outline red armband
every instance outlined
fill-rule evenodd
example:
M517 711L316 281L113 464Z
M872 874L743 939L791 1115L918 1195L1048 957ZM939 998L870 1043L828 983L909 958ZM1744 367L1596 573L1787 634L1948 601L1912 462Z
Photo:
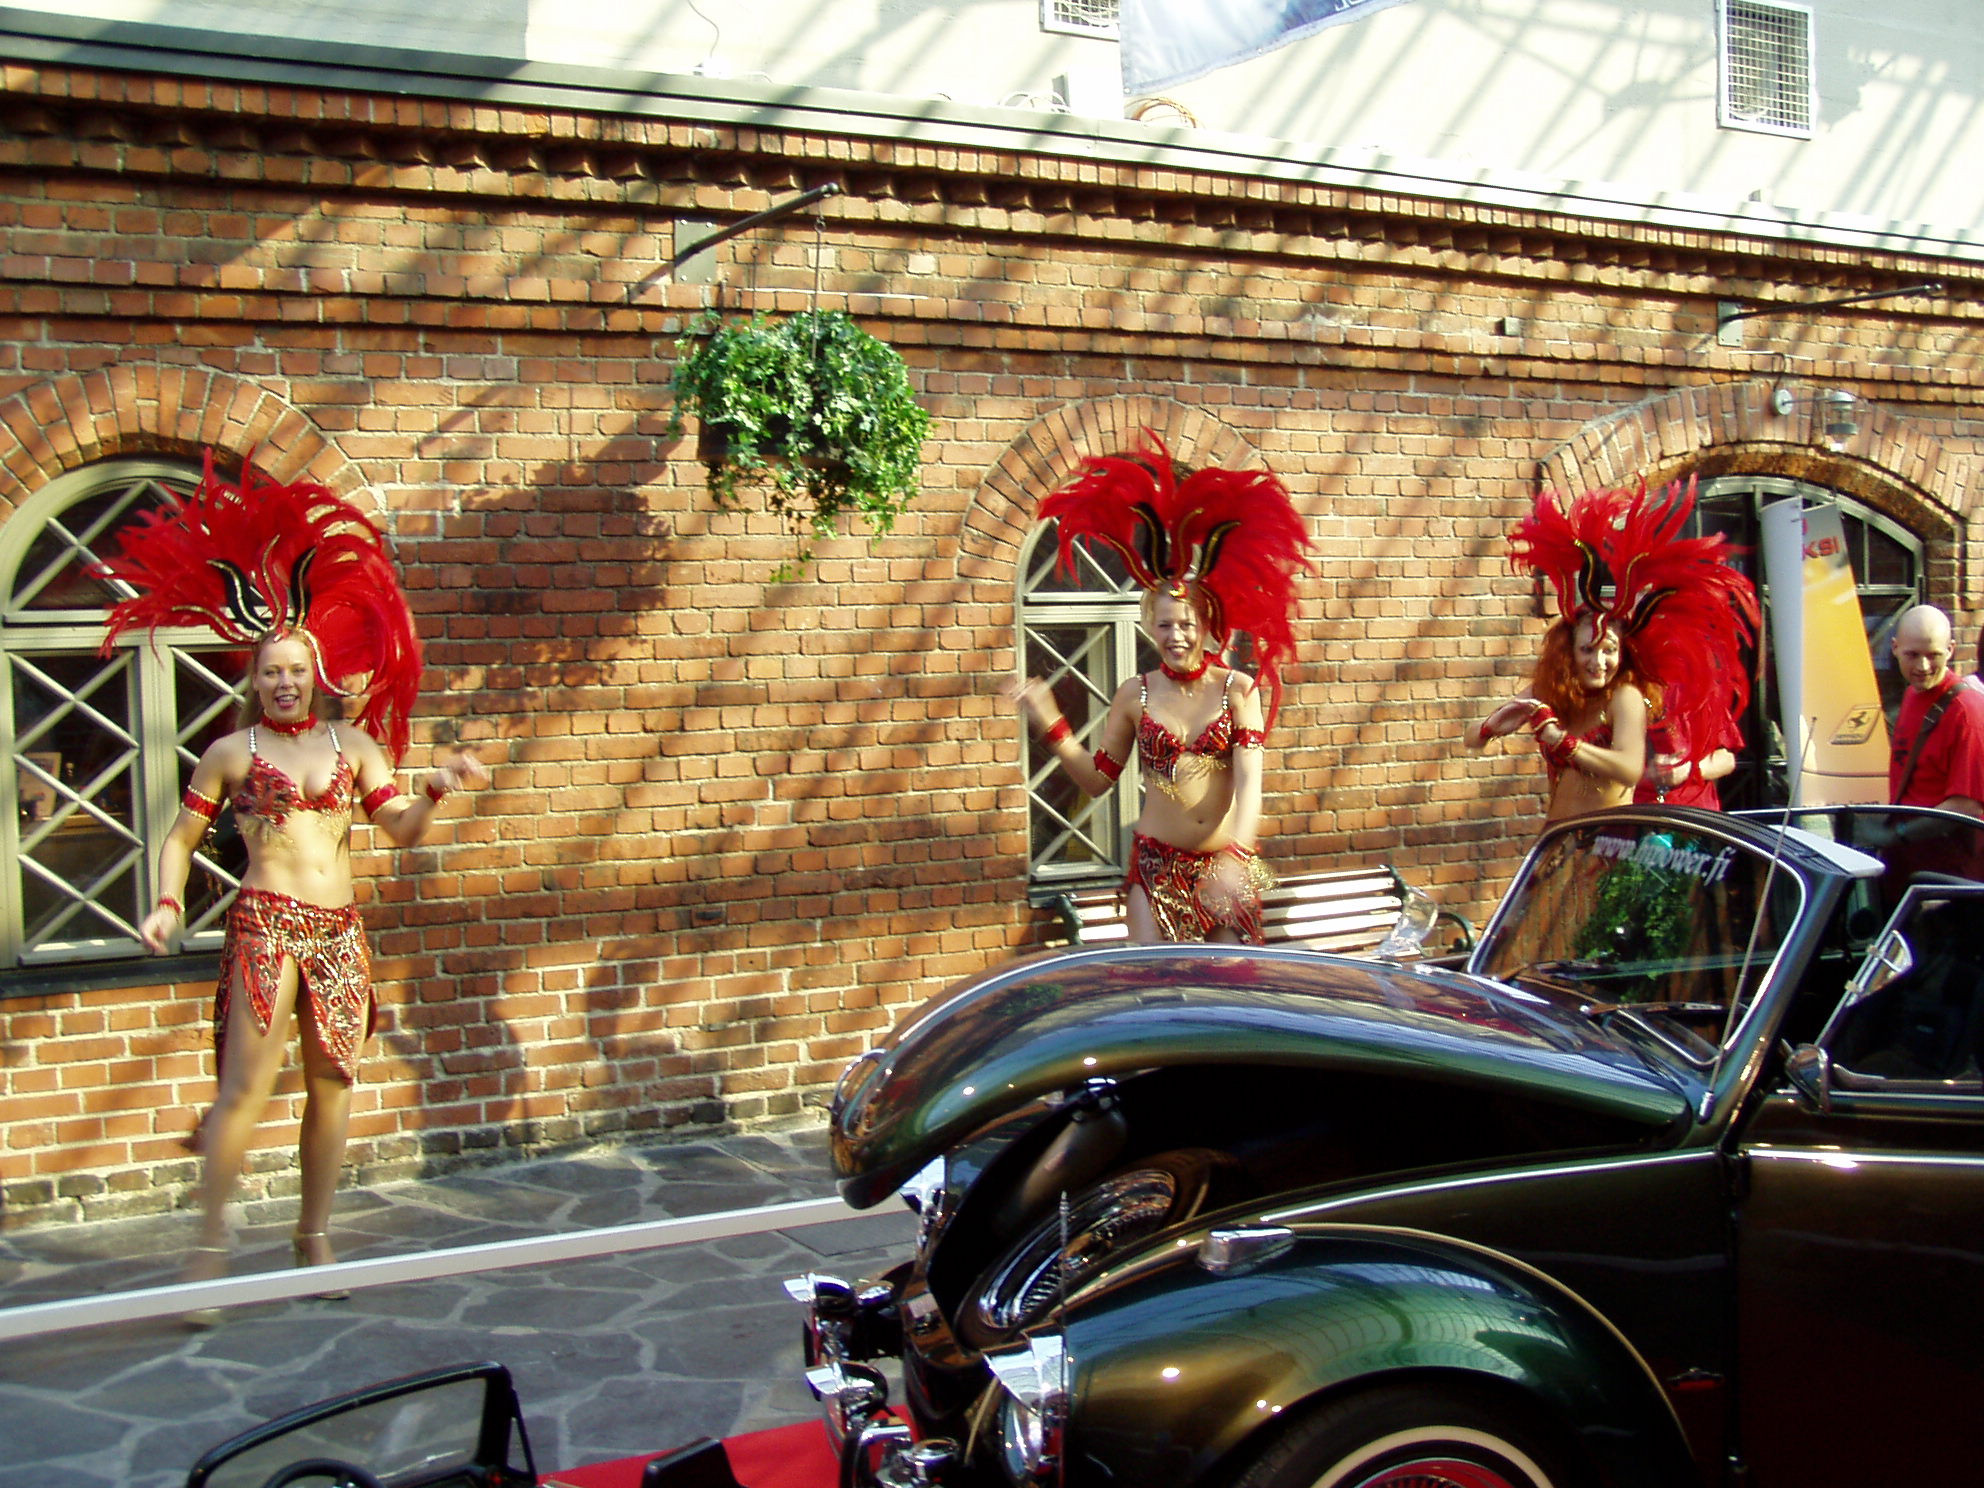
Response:
M395 785L389 782L378 787L361 798L361 804L368 817L376 816L378 809L393 800L398 798L400 794Z
M1096 751L1093 757L1094 766L1105 778L1113 783L1120 778L1125 765L1118 761L1104 748Z
M1558 721L1554 712L1548 705L1537 706L1524 726L1533 734L1538 733L1543 727Z
M1260 748L1264 746L1266 735L1264 731L1236 727L1231 734L1233 748Z
M211 824L218 815L221 803L198 792L189 786L182 795L182 809Z
M1072 729L1065 716L1057 719L1042 732L1040 739L1043 746L1052 750L1062 741L1071 737Z

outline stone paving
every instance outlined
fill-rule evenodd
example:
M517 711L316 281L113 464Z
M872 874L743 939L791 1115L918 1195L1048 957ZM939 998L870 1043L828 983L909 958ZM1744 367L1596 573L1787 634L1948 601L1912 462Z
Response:
M663 1449L691 1439L813 1419L817 1410L799 1377L798 1308L784 1296L781 1279L813 1268L866 1277L901 1258L912 1234L912 1217L895 1200L873 1212L823 1224L626 1255L376 1287L337 1302L314 1299L233 1307L212 1331L192 1331L177 1320L97 1327L0 1344L0 1488L170 1488L204 1449L265 1418L365 1384L437 1366L493 1359L512 1369L540 1472ZM824 1133L812 1128L643 1147L617 1147L339 1194L332 1233L343 1259L356 1260L830 1196ZM0 1236L0 1307L171 1283L194 1222L184 1214L30 1230ZM235 1274L287 1265L291 1202L245 1205L238 1217Z

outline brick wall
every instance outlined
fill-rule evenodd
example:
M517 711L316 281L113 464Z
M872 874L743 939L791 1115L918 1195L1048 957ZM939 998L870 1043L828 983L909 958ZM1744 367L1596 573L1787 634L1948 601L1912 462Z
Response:
M0 70L0 499L16 504L59 473L111 455L221 447L376 503L402 561L431 664L411 767L439 742L476 746L496 780L417 851L360 853L386 1023L363 1068L350 1158L358 1181L505 1148L800 1114L906 1005L1029 944L1019 726L993 690L1014 664L1015 564L1039 496L1077 460L1148 424L1235 464L1264 462L1289 481L1318 538L1320 565L1268 770L1273 859L1287 868L1385 856L1471 913L1492 903L1540 816L1540 773L1521 757L1460 755L1459 729L1523 679L1542 624L1504 564L1503 537L1537 486L1769 469L1852 491L1934 539L1936 595L1970 625L1977 276L1962 265L1083 160L694 124L14 66ZM673 338L702 306L803 307L817 272L822 293L902 351L933 422L922 498L888 540L829 540L797 582L774 577L796 544L766 515L712 510L690 440L663 437ZM175 1144L211 1091L205 985L0 994L0 1191L7 1223L183 1203L193 1166ZM672 254L675 217L729 218L831 178L822 262L803 218L725 244L718 287L634 288ZM1716 344L1718 298L1801 300L1931 277L1952 285L1936 302L1748 324L1744 347ZM1768 407L1784 379L1856 389L1879 409L1839 456ZM294 1076L256 1154L250 1192L293 1189Z

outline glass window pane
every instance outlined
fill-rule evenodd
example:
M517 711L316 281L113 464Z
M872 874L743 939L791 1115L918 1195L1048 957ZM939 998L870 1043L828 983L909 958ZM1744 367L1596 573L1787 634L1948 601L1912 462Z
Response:
M1918 554L1879 527L1849 519L1849 524L1863 526L1865 533L1866 559L1861 577L1863 583L1872 585L1914 587L1917 577Z
M12 819L16 852L1 894L0 965L144 956L134 929L153 901L156 836L174 817L177 796L201 747L232 725L231 693L242 671L240 660L222 653L180 658L140 637L99 655L105 610L121 589L89 576L89 569L115 550L114 533L142 512L176 502L195 487L198 472L175 462L118 460L68 473L22 504L5 536L11 567L0 578L7 609L0 616L0 701L11 736ZM245 859L237 839L202 850L214 866L188 883L189 946L218 944L217 911L237 880Z
M1073 573L1060 569L1057 524L1049 524L1035 539L1025 566L1025 593L1031 601L1058 595L1089 597L1127 594L1134 599L1140 597L1122 558L1112 550L1095 543L1081 542L1072 548Z
M1119 861L1117 793L1090 799L1056 766L1052 753L1030 735L1028 746L1031 857L1036 868L1049 865L1070 869L1109 867ZM1032 625L1025 635L1026 672L1047 682L1080 747L1090 752L1098 747L1116 682L1116 625L1106 621L1082 625Z
M234 649L173 651L174 700L177 724L177 790L181 795L191 780L194 767L205 748L235 728L247 655ZM184 924L189 932L219 931L221 918L247 868L246 846L236 826L231 807L226 804L195 855L194 868L186 883Z
M139 752L129 725L134 654L127 650L108 657L70 652L15 655L9 659L16 744L14 762L19 824L23 950L28 951L106 939L128 946L133 939L143 847L135 825Z
M176 500L178 493L157 479L141 478L116 481L75 501L47 521L28 548L13 577L8 608L19 619L52 612L102 612L123 593L102 579L92 577L87 570L117 550L111 534L139 513ZM190 481L180 489L190 492Z

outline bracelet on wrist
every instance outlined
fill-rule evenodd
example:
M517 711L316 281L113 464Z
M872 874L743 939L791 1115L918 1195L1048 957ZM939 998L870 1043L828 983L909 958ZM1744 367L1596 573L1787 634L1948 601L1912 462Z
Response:
M1551 765L1560 770L1572 767L1575 754L1582 741L1579 737L1565 732L1553 743L1546 744L1539 738L1538 743L1546 759Z
M430 801L438 805L443 801L450 792L447 785L437 785L431 776L423 787L423 791Z
M1056 747L1062 741L1072 736L1072 729L1065 716L1056 719L1040 736L1042 744L1050 749Z
M170 895L159 895L156 901L156 909L169 909L183 918L183 906L178 899Z

